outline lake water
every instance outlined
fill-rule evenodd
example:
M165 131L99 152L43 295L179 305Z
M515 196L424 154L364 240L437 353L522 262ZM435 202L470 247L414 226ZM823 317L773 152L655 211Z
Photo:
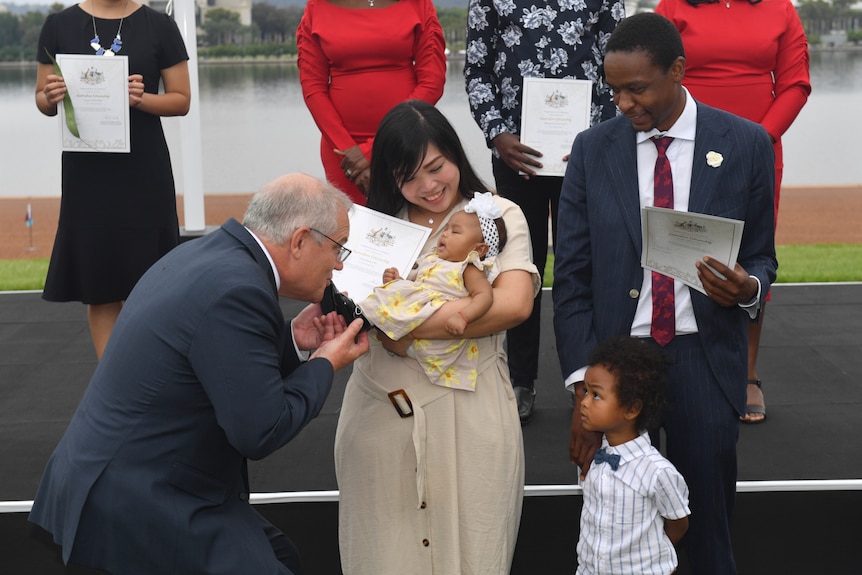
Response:
M204 194L248 193L285 172L302 171L320 177L324 174L319 158L319 132L303 102L295 64L230 64L200 66L200 111ZM862 98L862 52L812 53L811 64L813 91L809 101L785 136L785 186L849 185L862 183L862 159L859 142L862 132L862 118L858 109ZM0 69L0 197L60 196L59 119L42 116L34 105L35 68L17 69ZM464 85L462 60L450 62L445 91L438 105L456 128L480 176L492 183L489 153L481 133L469 113ZM180 134L184 118L164 118L164 124L174 164L178 193L182 193Z

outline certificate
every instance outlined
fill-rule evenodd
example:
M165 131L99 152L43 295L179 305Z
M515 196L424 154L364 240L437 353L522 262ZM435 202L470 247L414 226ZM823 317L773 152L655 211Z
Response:
M681 281L703 293L706 293L697 275L695 263L709 256L732 268L736 262L744 227L743 221L702 214L678 211L662 208L644 207L642 211L642 223L643 245L641 264L646 269L658 272Z
M333 271L333 281L340 292L346 292L349 297L356 302L360 302L370 295L375 287L381 286L384 269L392 267L397 268L401 277L407 277L418 257L431 231L429 228L396 218L359 205L354 205L349 213L350 231L349 241L344 245L353 252L342 269Z
M130 153L128 70L128 56L108 58L102 56L58 54L56 59L61 71L70 97L79 134L75 136L69 129L65 119L64 102L60 103L61 147L62 151L92 151L122 153Z
M566 164L562 158L571 152L572 144L577 134L589 127L592 92L592 82L588 80L539 78L525 77L523 81L522 110L520 133L521 142L541 152L543 168L535 170L537 175L561 177L565 175Z

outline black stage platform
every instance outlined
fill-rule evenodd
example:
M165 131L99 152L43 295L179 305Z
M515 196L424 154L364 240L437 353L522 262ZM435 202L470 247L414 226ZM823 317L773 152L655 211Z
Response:
M843 575L862 573L859 518L862 511L862 284L775 285L763 334L759 368L769 408L766 424L742 427L739 445L739 495L733 529L739 573ZM82 304L43 303L38 293L0 294L0 553L0 575L80 573L74 569L64 569L48 536L26 522L26 509L35 492L44 464L63 432L96 365ZM576 470L567 459L567 432L571 409L561 383L552 329L550 292L543 301L543 346L535 416L524 428L528 490L513 569L515 575L573 574L575 567L575 547L581 499L574 488ZM261 503L259 509L294 539L304 554L306 575L339 574L336 525L337 503L332 452L336 421L347 373L340 373L322 414L290 444L266 460L250 464L252 487L259 494L286 492L273 503ZM292 502L290 492L316 492ZM287 313L298 306L286 301Z

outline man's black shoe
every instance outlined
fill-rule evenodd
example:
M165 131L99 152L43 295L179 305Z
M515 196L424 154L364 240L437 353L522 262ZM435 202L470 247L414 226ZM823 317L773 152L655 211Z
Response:
M526 423L531 419L534 405L535 389L519 386L513 387L520 420L522 424Z

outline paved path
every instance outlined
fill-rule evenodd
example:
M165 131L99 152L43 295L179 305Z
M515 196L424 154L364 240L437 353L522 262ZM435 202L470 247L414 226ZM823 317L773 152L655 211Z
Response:
M862 185L818 188L794 187L782 189L777 240L778 245L829 243L862 243ZM54 198L14 198L0 199L0 259L49 258L56 230L60 199ZM205 195L205 220L207 225L220 225L231 216L241 220L251 194ZM25 227L25 213L29 200L35 222L32 228ZM183 199L179 197L177 203L181 226L183 222Z

